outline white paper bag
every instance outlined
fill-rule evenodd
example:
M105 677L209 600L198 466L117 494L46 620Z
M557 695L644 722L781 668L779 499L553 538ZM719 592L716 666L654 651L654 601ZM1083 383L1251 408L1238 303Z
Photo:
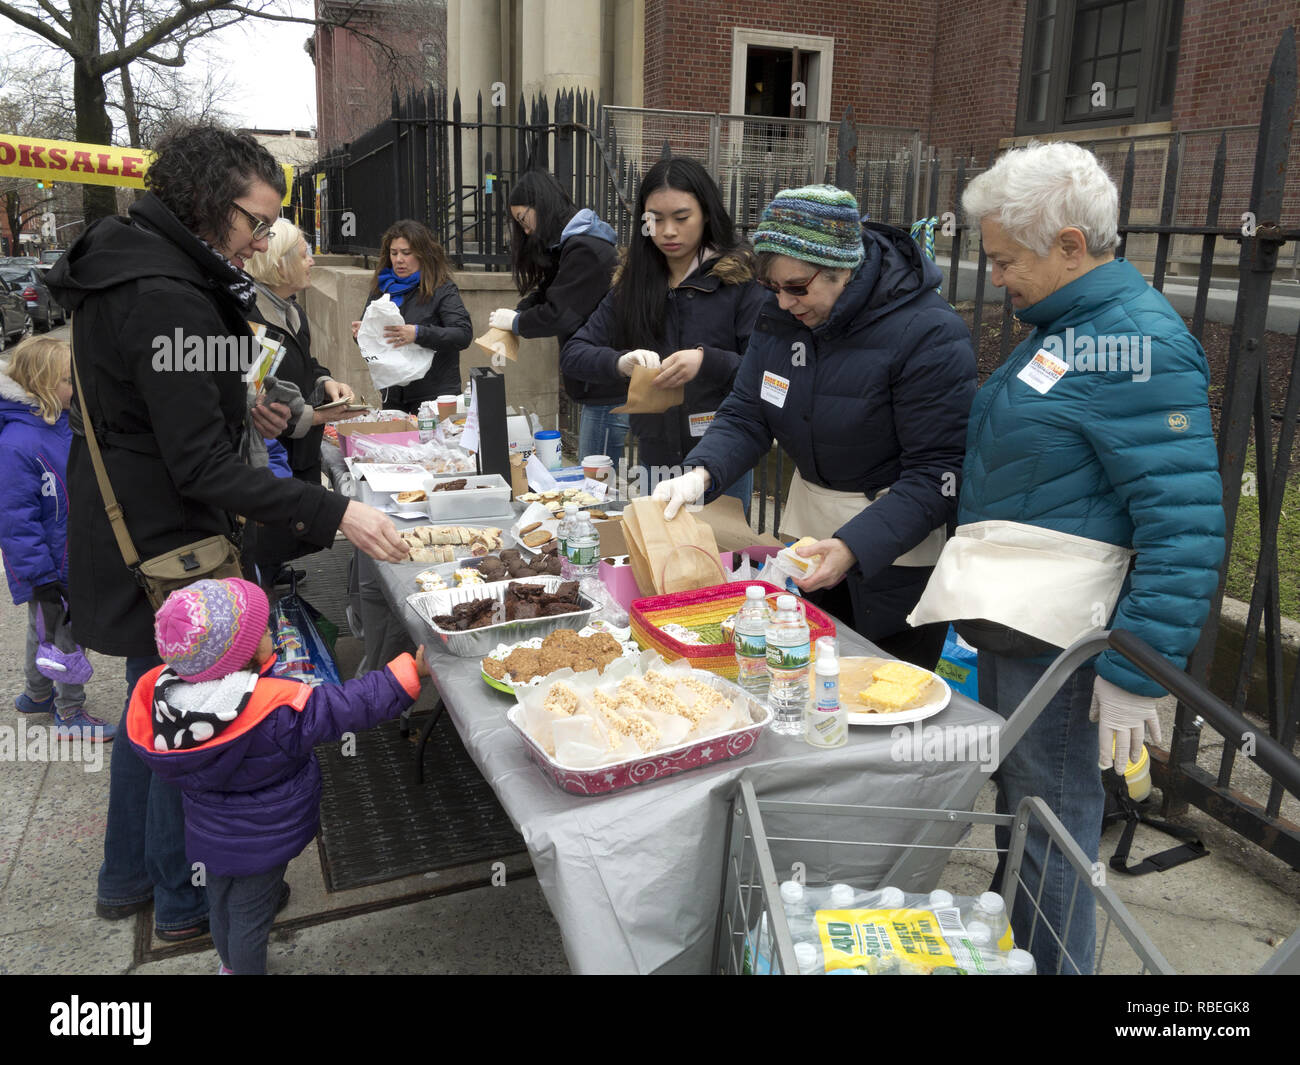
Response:
M415 344L393 346L384 338L384 329L389 326L400 326L405 324L399 309L386 292L366 307L357 336L357 342L375 388L380 389L402 385L421 379L430 369L435 351Z

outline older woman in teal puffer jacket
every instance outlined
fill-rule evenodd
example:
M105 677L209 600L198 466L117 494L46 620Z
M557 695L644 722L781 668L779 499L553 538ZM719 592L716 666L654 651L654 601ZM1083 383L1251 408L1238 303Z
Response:
M995 285L1007 288L1018 317L1037 328L979 390L970 414L956 535L945 548L912 622L957 619L958 632L979 649L980 701L1008 717L1061 650L1088 632L1112 627L1130 630L1182 668L1206 619L1223 552L1222 491L1208 403L1205 353L1167 302L1126 260L1115 259L1117 200L1115 186L1092 154L1074 144L1059 143L1012 151L972 183L962 200L967 217L979 226ZM1043 796L1092 861L1097 857L1104 801L1100 767L1122 769L1139 756L1144 729L1160 741L1155 702L1164 691L1109 650L1074 672L998 768L998 808L1005 813L1027 795ZM1087 892L1071 918L1064 959L1041 928L1032 947L1040 971L1091 971L1095 936L1093 900ZM1045 859L1045 838L1030 833L1025 866L1031 896L1044 878L1043 913L1058 933L1064 928L1072 878L1060 858ZM1026 936L1033 916L1019 903L1011 922L1019 940Z

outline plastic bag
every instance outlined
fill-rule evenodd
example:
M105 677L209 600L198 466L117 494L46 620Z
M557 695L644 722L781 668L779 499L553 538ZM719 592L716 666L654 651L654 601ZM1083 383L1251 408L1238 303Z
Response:
M80 646L76 644L71 635L70 616L65 609L60 609L57 621L52 625L48 640L45 628L46 609L42 604L37 612L36 629L38 644L34 660L38 672L47 677L62 684L83 685L93 676L93 667Z
M953 626L949 624L941 657L934 671L948 682L951 687L974 701L978 701L977 651L958 636Z
M296 680L314 686L324 683L341 684L332 649L339 629L296 592L296 581L290 594L280 597L273 610L274 644L278 659L272 674L283 679Z
M406 325L399 309L386 293L366 307L357 336L357 342L375 388L380 389L407 384L423 377L430 369L435 352L415 344L393 346L384 338L384 328Z

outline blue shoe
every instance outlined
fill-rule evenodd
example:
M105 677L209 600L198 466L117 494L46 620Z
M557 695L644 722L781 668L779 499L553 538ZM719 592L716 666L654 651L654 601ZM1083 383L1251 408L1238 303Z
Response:
M56 711L55 717L56 734L59 739L69 739L79 737L88 742L108 742L113 740L116 732L116 726L92 716L82 708L71 716L63 719Z
M15 708L19 713L29 714L52 713L54 705L54 697L53 693L46 701L36 702L24 693L16 697L14 701Z

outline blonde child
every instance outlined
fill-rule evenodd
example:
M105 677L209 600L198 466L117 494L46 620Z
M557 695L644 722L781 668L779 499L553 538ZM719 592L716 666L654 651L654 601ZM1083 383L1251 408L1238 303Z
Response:
M0 529L0 548L13 603L28 605L28 631L24 664L25 691L14 699L15 709L24 714L53 713L59 735L100 742L113 739L116 727L86 713L83 685L50 680L36 667L38 616L42 617L47 641L67 652L75 649L68 627L62 624L68 571L67 542L68 506L66 467L71 438L67 413L73 392L68 344L51 338L28 338L14 349L0 378Z

